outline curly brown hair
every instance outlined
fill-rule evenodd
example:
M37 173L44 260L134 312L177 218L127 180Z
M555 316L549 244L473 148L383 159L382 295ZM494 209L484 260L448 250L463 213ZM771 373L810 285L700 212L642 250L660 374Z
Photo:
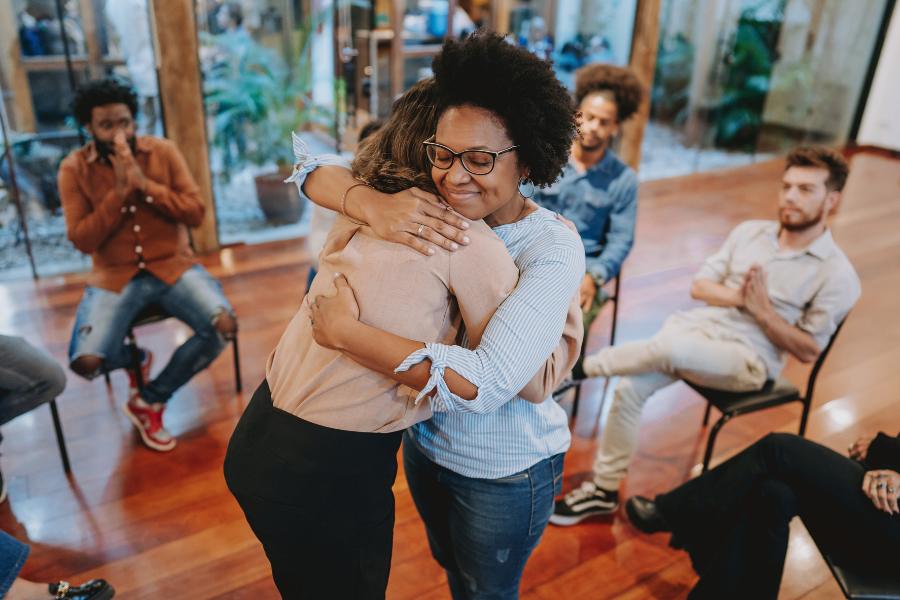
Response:
M430 174L431 170L422 142L434 134L439 116L436 87L433 77L418 82L395 101L391 115L379 129L361 142L351 166L354 176L384 193L394 193L413 187L417 187L436 194L437 192Z
M575 99L576 105L580 106L585 97L592 93L603 92L611 93L616 104L618 121L622 123L631 117L637 110L644 96L644 87L638 78L630 69L602 63L594 63L581 68L576 72L575 83Z
M802 146L791 151L786 158L785 165L785 171L792 167L815 167L827 170L829 175L825 183L827 189L831 191L841 191L845 185L849 172L849 167L845 158L836 150L821 146Z

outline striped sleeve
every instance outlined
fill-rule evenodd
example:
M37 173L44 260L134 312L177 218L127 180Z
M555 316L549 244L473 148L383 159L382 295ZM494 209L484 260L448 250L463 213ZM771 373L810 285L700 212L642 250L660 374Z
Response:
M576 235L558 223L529 253L529 259L522 266L518 286L497 310L488 325L478 347L471 351L463 347L431 343L407 357L395 371L401 372L426 359L431 361L430 380L417 397L417 401L436 390L430 400L433 412L491 413L516 396L542 366L560 342L569 304L585 272L583 247ZM479 388L475 400L466 400L452 393L446 385L444 374L448 367Z
M296 133L292 133L293 152L295 157L295 161L291 175L283 181L287 183L295 183L302 199L314 204L304 192L303 186L308 175L318 167L330 165L339 166L349 169L351 164L343 157L331 154L312 155L307 145Z

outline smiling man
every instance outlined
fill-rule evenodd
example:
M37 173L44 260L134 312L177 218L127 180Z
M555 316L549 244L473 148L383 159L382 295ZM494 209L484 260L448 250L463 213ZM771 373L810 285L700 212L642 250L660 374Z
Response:
M151 353L143 349L143 391L137 391L136 378L131 374L131 393L124 410L148 447L160 451L172 450L176 442L163 426L163 410L172 394L216 358L237 328L232 310L219 285L202 266L194 262L187 228L200 225L205 209L197 187L180 152L171 141L150 136L135 136L136 92L114 78L90 81L78 89L72 106L77 120L91 134L92 140L82 148L73 151L60 165L58 181L68 236L77 249L92 256L93 268L79 306L69 351L70 366L77 374L90 379L105 371L131 366L131 358L123 342L132 321L147 305L154 304L190 326L195 334L178 348L157 378L150 378Z
M767 380L777 378L787 353L804 362L813 362L860 295L860 283L851 263L833 240L826 221L837 205L848 174L848 165L840 154L824 147L797 148L788 155L778 200L778 221L748 221L735 228L717 253L708 258L692 283L691 296L708 306L678 312L666 320L660 332L648 340L603 349L584 360L584 371L590 376L621 376L594 462L592 478L557 502L551 523L569 526L593 515L611 514L618 508L618 490L635 447L643 404L654 392L680 379L715 389L740 392L759 390Z
M601 290L602 285L617 275L633 244L636 215L638 182L634 171L621 161L612 148L622 124L636 112L643 96L643 86L629 69L599 63L589 65L577 71L575 97L579 118L579 137L573 142L570 159L561 176L552 186L535 191L534 199L537 203L571 220L578 230L585 248L586 272L580 290L580 301L584 315L585 336L606 298ZM576 379L584 376L578 363L572 373Z

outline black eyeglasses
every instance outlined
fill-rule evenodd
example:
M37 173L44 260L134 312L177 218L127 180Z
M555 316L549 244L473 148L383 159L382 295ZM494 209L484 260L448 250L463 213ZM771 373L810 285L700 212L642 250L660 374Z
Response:
M486 175L492 172L498 157L517 148L517 144L500 151L474 150L467 150L460 152L455 152L447 146L431 141L433 136L423 142L429 162L434 166L443 170L449 170L455 159L459 158L464 169L472 175Z

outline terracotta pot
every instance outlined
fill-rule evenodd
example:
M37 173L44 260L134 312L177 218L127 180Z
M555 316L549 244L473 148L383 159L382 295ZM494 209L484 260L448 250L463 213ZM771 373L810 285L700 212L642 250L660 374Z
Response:
M273 173L255 176L255 183L259 205L265 216L267 222L274 224L289 224L298 222L303 214L305 207L294 184L287 184L283 182L287 175L280 173Z

